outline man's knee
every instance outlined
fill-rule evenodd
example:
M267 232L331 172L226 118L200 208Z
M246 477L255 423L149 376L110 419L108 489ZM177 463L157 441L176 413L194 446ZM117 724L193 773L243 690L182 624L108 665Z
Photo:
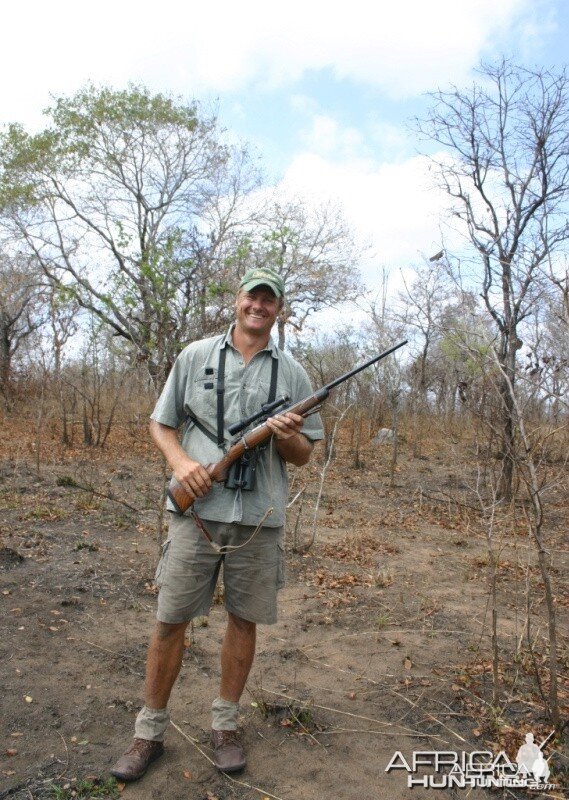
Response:
M166 623L157 621L155 627L153 637L157 642L163 643L175 641L184 636L188 623L189 622L177 623Z
M241 618L230 612L228 612L228 624L234 628L238 634L249 636L254 635L256 630L256 623Z

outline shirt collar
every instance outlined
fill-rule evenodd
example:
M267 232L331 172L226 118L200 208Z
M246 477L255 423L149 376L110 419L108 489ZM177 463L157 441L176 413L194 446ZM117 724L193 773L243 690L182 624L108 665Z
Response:
M223 339L221 344L221 348L225 347L228 345L235 349L232 340L232 333L236 323L234 321L229 327ZM270 336L267 345L260 352L268 351L273 358L278 358L278 349L276 345L272 336Z

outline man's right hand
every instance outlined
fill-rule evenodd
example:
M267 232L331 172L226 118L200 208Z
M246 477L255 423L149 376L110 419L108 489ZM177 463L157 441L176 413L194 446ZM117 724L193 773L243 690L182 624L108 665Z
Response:
M205 467L188 456L179 443L176 429L151 420L150 425L150 430L153 440L164 456L172 469L175 478L188 494L194 497L204 497L211 489L212 481Z
M208 494L212 485L212 481L206 469L202 464L186 456L180 463L175 465L173 472L176 479L183 487L185 490L196 497L203 497Z

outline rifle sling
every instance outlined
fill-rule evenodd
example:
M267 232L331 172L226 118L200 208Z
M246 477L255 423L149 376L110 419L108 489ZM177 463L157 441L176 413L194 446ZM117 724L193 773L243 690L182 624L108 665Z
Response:
M270 506L248 539L240 545L218 545L213 539L202 520L192 507L190 513L197 527L202 533L212 548L218 555L223 556L235 551L243 548L250 544L260 531L268 517L272 514L274 509Z

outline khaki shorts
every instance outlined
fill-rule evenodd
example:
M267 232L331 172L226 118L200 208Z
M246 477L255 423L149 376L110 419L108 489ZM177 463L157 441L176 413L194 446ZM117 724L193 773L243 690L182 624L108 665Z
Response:
M250 543L241 549L220 556L211 546L190 516L171 515L168 538L164 544L155 579L159 589L157 619L161 622L174 624L188 621L197 616L208 615L222 562L226 610L239 617L255 623L272 624L277 621L277 591L284 586L284 528L263 528ZM238 545L248 540L255 527L204 520L204 525L218 545Z

